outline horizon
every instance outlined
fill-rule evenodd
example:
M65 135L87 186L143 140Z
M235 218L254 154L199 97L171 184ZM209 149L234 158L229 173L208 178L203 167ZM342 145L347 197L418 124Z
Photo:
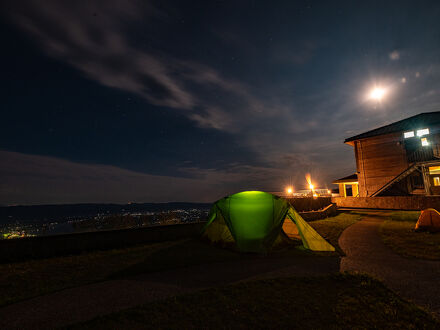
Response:
M307 174L317 188L333 189L332 181L354 173L356 169L353 148L343 142L347 138L423 112L440 111L440 49L438 45L440 3L435 1L409 2L374 2L357 4L347 1L256 3L252 1L217 3L198 1L186 4L175 1L108 1L104 7L97 1L67 3L48 0L43 7L35 0L19 4L9 0L1 4L1 34L5 46L0 57L3 63L2 96L3 119L0 123L0 205L120 204L189 202L194 203L211 203L227 195L246 190L281 191L291 185L296 191L307 187Z
M88 203L83 203L61 204L27 204L5 205L0 205L0 208L5 207L3 208L14 207L24 207L45 206L70 206L91 205L138 205L149 204L153 205L166 204L211 204L213 203L205 202L185 202L175 201L171 201L169 202L160 202L154 203L146 202L142 202L130 203L132 202L124 203L96 203L92 202Z

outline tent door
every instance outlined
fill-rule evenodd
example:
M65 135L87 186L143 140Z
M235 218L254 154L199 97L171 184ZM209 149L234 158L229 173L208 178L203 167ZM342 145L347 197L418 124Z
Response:
M295 223L288 218L286 218L283 223L282 229L286 235L289 239L301 239L298 229Z

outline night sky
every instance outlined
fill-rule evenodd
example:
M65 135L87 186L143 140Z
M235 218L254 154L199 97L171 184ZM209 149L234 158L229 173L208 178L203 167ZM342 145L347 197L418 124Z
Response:
M311 173L315 186L333 188L332 181L355 172L353 148L342 143L345 138L421 112L440 111L440 1L153 1L37 1L3 1L1 5L1 38L0 205L41 203L211 201L241 190L281 191L291 182L296 190L306 187L305 173ZM384 88L387 93L380 102L367 98L374 85Z

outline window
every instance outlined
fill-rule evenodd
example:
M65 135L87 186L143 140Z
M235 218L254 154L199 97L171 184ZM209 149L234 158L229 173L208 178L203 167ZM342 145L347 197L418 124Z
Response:
M421 138L421 142L422 146L428 146L429 144L428 140L426 139L428 138Z
M433 178L434 186L440 186L440 177L435 177Z
M350 184L346 184L344 185L345 191L345 193L347 197L351 197L353 196L353 192L352 185Z
M429 169L429 174L433 175L437 174L435 175L440 175L440 166L430 166Z
M404 134L404 138L409 138L414 137L414 131L408 131L410 132L405 132Z
M429 130L430 129L427 128L423 129L417 130L417 136L419 136L419 137L424 135L428 135L429 134Z

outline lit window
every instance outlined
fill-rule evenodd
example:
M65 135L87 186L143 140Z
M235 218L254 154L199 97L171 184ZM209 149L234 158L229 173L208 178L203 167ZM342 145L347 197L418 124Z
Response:
M429 134L429 130L430 129L427 128L423 129L417 130L417 136L419 136L419 137L424 135L428 135Z
M426 139L428 138L421 138L421 142L422 146L428 146L429 144L428 140Z
M405 132L404 134L404 138L409 138L414 137L414 131L408 131L410 132Z
M434 174L439 175L440 175L440 166L433 166L429 167L429 174L436 175Z
M440 186L440 177L435 177L433 178L434 186Z

